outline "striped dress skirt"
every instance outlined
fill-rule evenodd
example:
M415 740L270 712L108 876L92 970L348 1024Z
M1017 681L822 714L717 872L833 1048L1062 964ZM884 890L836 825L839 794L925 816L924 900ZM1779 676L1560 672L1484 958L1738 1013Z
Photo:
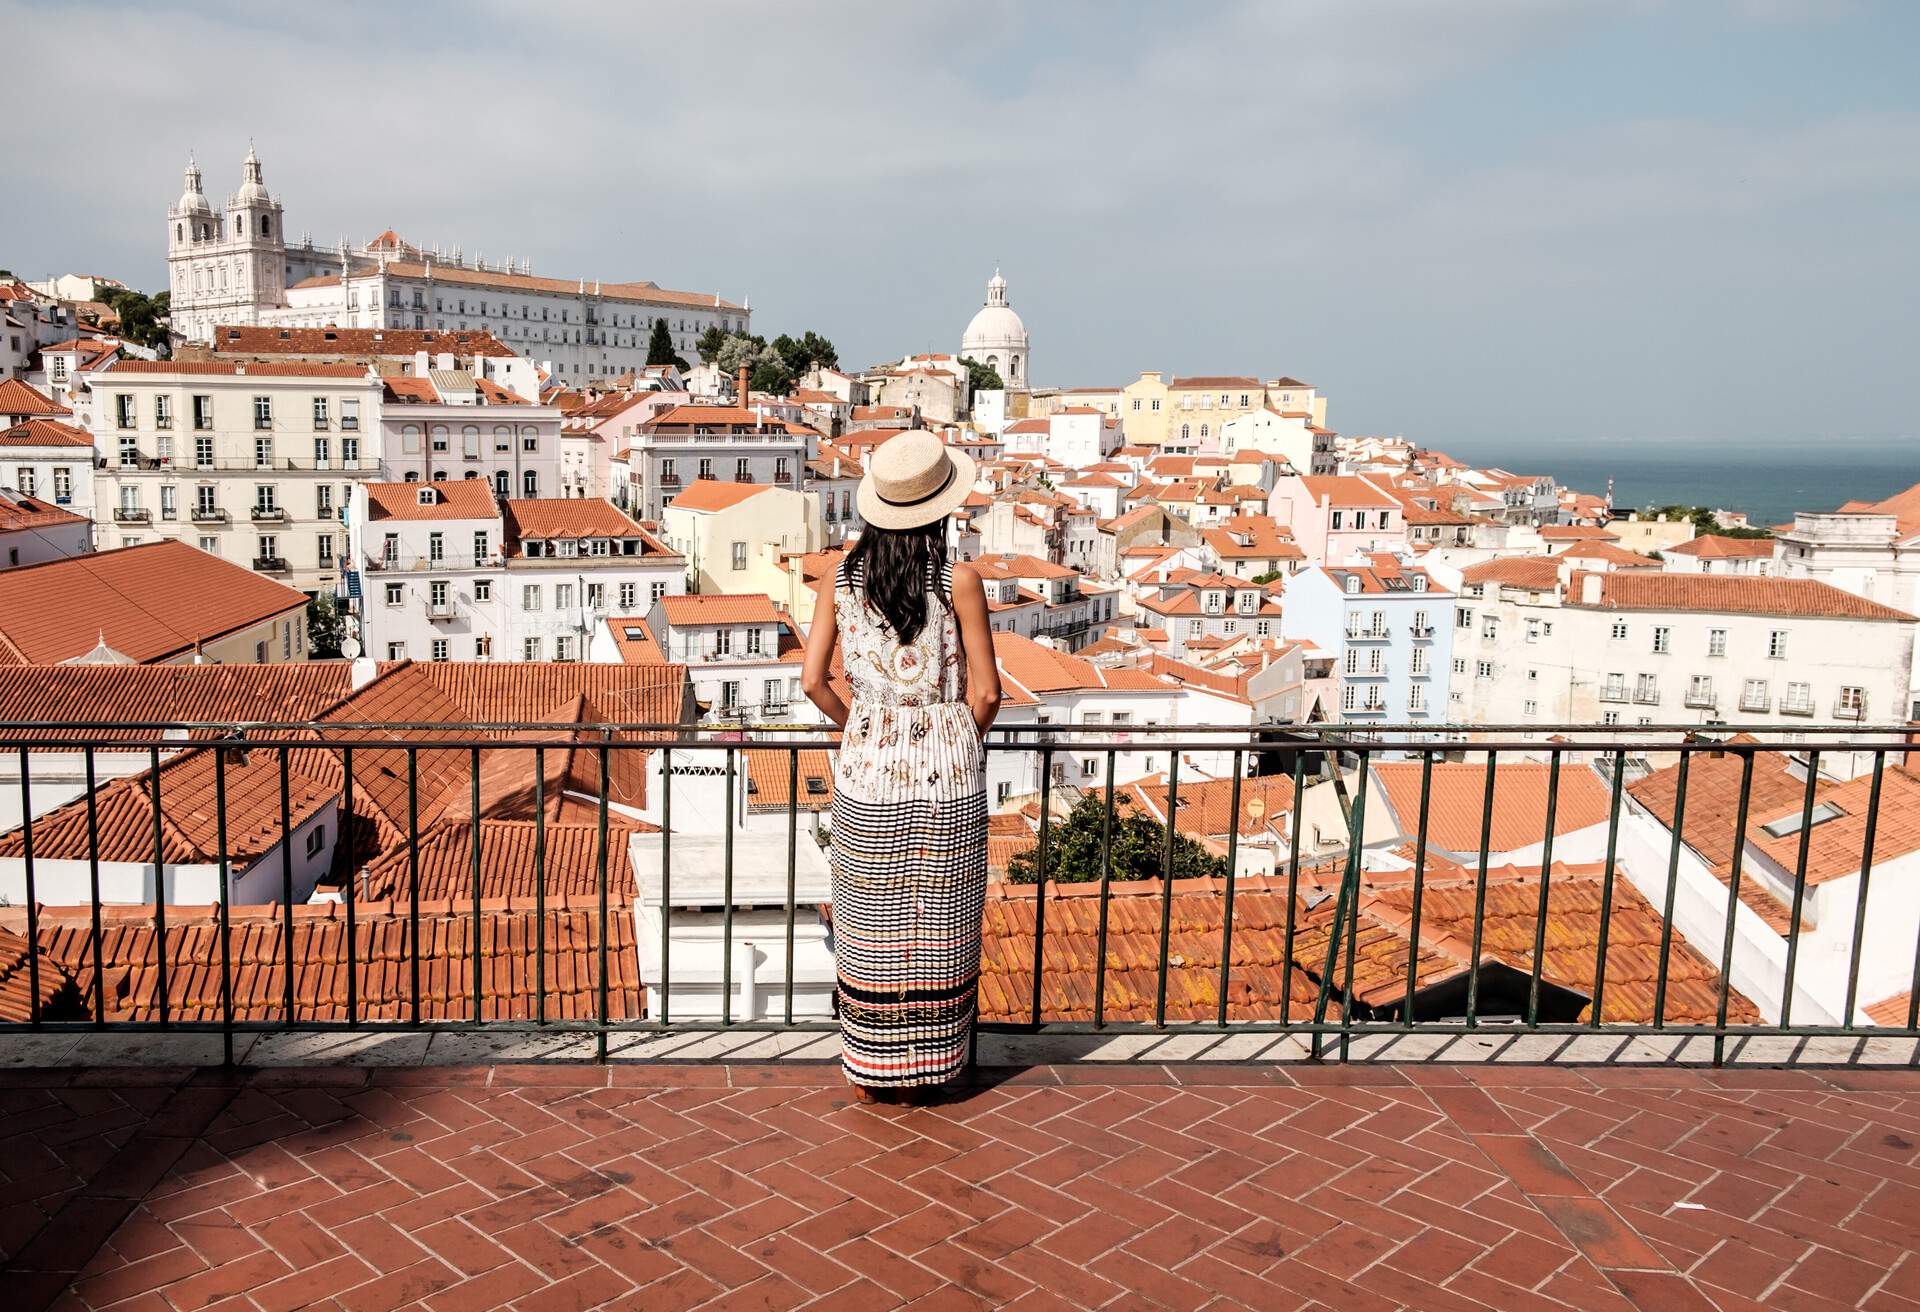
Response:
M843 1067L853 1083L883 1087L929 1086L950 1080L966 1065L975 1015L987 866L987 813L982 750L965 705L869 706L855 703L844 735L832 804L833 932Z

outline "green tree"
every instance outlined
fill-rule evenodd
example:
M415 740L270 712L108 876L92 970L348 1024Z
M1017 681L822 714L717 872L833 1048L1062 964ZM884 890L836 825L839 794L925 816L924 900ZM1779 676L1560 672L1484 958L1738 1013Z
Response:
M738 334L728 336L711 359L724 372L731 374L743 367L751 368L758 363L761 353L768 348L762 340L756 337Z
M100 293L103 302L120 318L118 334L126 340L140 346L156 349L165 355L169 344L167 321L170 305L170 292L163 291L151 296L129 289L103 288Z
M677 359L669 326L664 318L656 318L650 338L646 363L648 366L675 364Z
M332 594L323 592L309 602L306 609L309 655L311 659L331 659L341 657L341 641L344 635L344 619Z
M790 367L775 352L775 359L761 359L753 366L748 383L752 390L777 395L787 395L793 389L796 379Z
M703 362L713 362L729 336L719 325L711 325L696 339L696 351Z
M1281 570L1268 570L1253 577L1252 582L1263 586L1282 577Z
M1101 840L1105 807L1104 795L1089 793L1062 819L1049 828L1048 878L1060 882L1090 882L1100 878ZM1116 880L1160 879L1167 838L1166 826L1135 810L1126 795L1116 795L1110 850L1112 877ZM1225 860L1210 854L1198 843L1183 836L1175 836L1173 868L1174 877L1225 876ZM1008 866L1008 877L1015 883L1036 883L1038 850L1037 845L1012 857Z
M997 371L993 367L983 364L971 357L964 357L961 362L969 371L971 390L976 393L983 390L1000 390L1004 388L1004 383Z
M1710 507L1681 505L1677 504L1661 507L1648 513L1656 515L1664 515L1669 519L1680 519L1691 520L1698 535L1748 539L1772 538L1773 534L1770 530L1758 528L1736 528L1722 527L1714 517L1713 511Z

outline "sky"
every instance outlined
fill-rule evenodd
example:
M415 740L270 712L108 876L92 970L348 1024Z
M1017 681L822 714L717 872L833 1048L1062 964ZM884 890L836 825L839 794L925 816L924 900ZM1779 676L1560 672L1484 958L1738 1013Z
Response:
M824 332L853 367L924 350L954 350L997 265L1031 336L1036 385L1120 386L1141 372L1291 374L1321 387L1339 431L1483 445L1608 440L1783 444L1920 435L1920 77L1920 4L1858 0L1269 0L1263 3L705 3L193 4L0 1L23 119L0 139L0 265L28 277L87 270L154 290L164 285L165 215L192 149L215 199L235 188L250 138L291 232L361 243L389 226L413 241L532 261L536 274L627 280L750 299L758 332Z

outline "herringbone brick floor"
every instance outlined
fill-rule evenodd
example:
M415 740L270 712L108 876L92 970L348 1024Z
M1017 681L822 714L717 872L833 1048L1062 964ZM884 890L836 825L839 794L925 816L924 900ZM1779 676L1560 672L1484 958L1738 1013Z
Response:
M1920 1311L1920 1072L1504 1067L1051 1067L990 1073L943 1105L915 1110L851 1106L830 1066L360 1068L0 1072L0 1241L7 1309L481 1309L958 1309L1500 1309L1862 1309Z

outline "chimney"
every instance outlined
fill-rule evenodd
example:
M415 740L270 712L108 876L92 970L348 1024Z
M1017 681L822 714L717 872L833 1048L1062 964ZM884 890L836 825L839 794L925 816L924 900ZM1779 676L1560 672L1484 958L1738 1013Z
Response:
M749 381L749 371L745 365L738 368L736 386L737 404L744 406L748 404L750 398Z

